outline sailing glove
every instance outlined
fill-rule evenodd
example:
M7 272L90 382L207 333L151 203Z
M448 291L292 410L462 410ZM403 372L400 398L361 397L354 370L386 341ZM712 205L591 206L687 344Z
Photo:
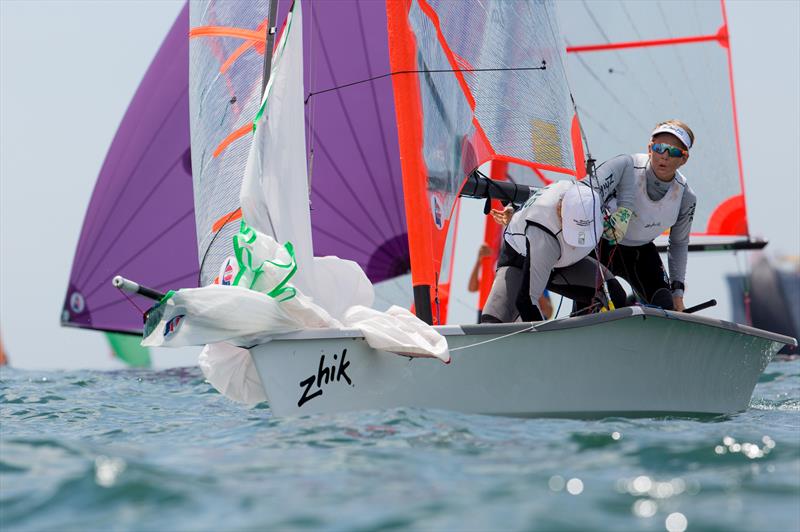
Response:
M603 237L613 245L618 243L623 240L629 224L630 220L634 214L631 210L625 207L619 207L614 213L604 219L604 226Z

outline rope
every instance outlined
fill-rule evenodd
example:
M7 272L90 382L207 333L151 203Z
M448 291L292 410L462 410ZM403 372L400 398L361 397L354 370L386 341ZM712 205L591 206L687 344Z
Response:
M562 295L561 294L558 307L553 316L553 320L557 318L564 300L564 296Z
M120 291L137 310L143 315L145 314L145 311L140 308L132 298L128 295L126 291L122 290L120 290Z
M449 350L451 353L457 351L467 349L501 340L521 333L528 332L535 329L535 325L531 325L530 327L501 336L487 340L455 348Z

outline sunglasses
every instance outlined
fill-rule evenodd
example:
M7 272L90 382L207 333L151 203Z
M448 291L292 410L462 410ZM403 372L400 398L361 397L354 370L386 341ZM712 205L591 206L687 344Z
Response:
M687 154L688 152L677 147L668 144L662 143L658 143L652 145L651 149L658 154L662 154L666 152L671 157L681 157Z

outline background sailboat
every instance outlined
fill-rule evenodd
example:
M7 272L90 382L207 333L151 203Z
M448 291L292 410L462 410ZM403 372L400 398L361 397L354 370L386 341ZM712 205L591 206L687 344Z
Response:
M749 273L726 276L733 304L731 319L736 322L794 337L800 336L800 260L789 258L771 260L764 254L758 254L753 260ZM779 353L793 355L798 353L797 346L786 345Z

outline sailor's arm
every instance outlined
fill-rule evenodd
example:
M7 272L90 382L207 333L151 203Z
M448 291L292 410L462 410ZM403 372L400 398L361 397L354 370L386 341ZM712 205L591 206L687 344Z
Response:
M597 179L592 181L592 185L601 195L603 203L606 203L610 197L616 193L617 203L621 206L632 209L634 204L635 194L634 162L632 155L620 155L606 161L598 166L596 170Z
M668 256L670 282L683 286L685 282L685 278L689 244L692 222L696 207L696 197L692 190L687 187L683 195L678 218L670 230ZM672 292L676 310L684 310L683 300L684 292L683 288L675 288Z
M634 161L632 155L620 155L601 164L597 169L597 181L593 182L594 187L600 191L605 204L612 195L617 198L617 207L604 222L604 237L612 243L616 243L624 239L628 224L634 213L635 190Z

